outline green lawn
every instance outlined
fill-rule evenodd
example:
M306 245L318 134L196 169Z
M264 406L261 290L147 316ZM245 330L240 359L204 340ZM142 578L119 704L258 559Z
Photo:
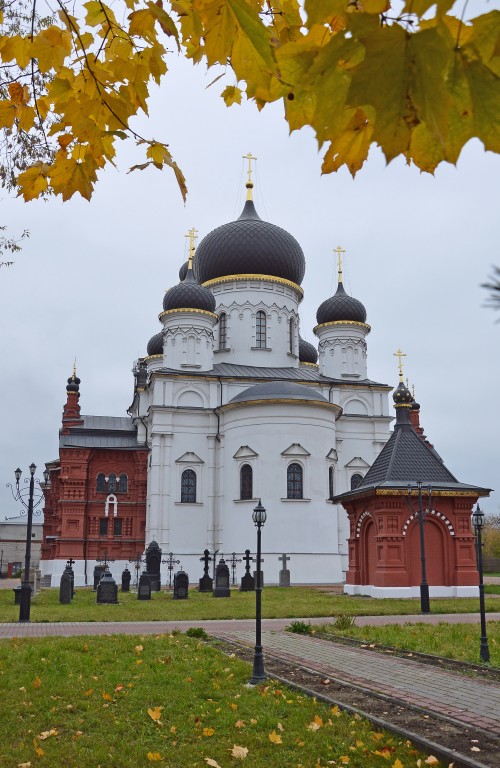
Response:
M495 594L500 595L500 584L485 584L484 586L484 590L485 594Z
M367 722L269 681L263 687L247 687L251 666L235 658L222 655L218 650L183 635L150 637L62 638L0 641L0 677L3 715L0 719L0 765L4 768L145 768L154 764L169 768L230 768L244 759L249 768L310 768L332 765L354 768L384 768L416 766L419 759L423 765L425 757L404 739L374 730Z
M480 624L451 624L427 625L422 623L414 624L406 623L402 625L354 627L338 631L332 626L318 626L313 629L322 632L326 631L333 637L337 634L362 640L369 644L379 644L407 650L431 654L473 663L482 663L479 656L480 640ZM500 667L500 621L492 621L487 624L487 632L490 655L491 666Z
M188 600L173 601L171 593L153 593L152 601L139 601L135 593L119 593L119 605L96 605L96 592L88 588L79 588L71 605L59 605L59 589L42 590L32 601L31 620L35 622L83 621L194 620L253 618L255 614L255 594L232 591L230 598L213 598L211 594L190 591ZM334 616L339 614L364 615L381 615L416 614L420 612L420 601L416 599L374 599L359 596L333 595L318 589L303 587L280 588L267 586L264 590L262 601L263 617L270 618ZM475 612L479 610L477 598L431 599L431 611L437 613ZM3 622L18 621L19 607L14 605L12 590L0 590L0 617ZM496 597L486 598L486 610L491 611L500 611L500 602Z

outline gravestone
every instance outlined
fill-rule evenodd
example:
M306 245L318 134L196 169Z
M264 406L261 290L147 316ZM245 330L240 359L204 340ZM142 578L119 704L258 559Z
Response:
M97 593L96 602L100 604L118 604L118 587L110 572L106 570L103 574L97 588Z
M245 565L245 573L241 580L240 591L255 591L255 581L254 577L250 574L250 564L253 560L250 554L250 550L247 549L243 558Z
M38 569L32 566L31 566L29 570L29 583L31 587L32 591L32 597L35 597L39 589L40 578L39 573L40 573Z
M106 567L103 565L97 565L94 567L93 582L93 591L96 591L101 578L103 574L106 570Z
M188 599L189 577L187 573L181 570L177 572L174 576L174 590L173 599Z
M278 560L282 562L282 568L279 573L279 587L290 587L290 571L286 567L287 562L291 558L284 553L282 555Z
M122 573L121 578L121 592L130 592L131 573L126 566Z
M20 605L21 601L21 586L18 586L14 588L13 589L15 601L15 605Z
M213 597L230 597L230 581L229 568L223 558L221 558L216 568L215 579L215 586L213 592Z
M199 580L199 592L212 592L213 588L213 579L209 575L209 564L211 560L210 554L208 549L205 548L203 556L201 560L204 564L204 574Z
M71 576L66 569L61 576L60 583L59 602L62 604L71 604L72 594Z
M150 578L152 591L160 591L161 587L161 576L160 572L161 568L161 563L162 551L156 541L152 540L147 548L145 553L146 563L146 570Z
M74 584L74 571L72 567L69 563L74 562L75 561L70 560L66 566L64 572L69 574L71 582L71 599L73 599L75 593Z
M263 588L264 586L264 573L261 568L260 573L260 587ZM256 584L257 584L257 570L253 571L253 576ZM261 564L263 561L263 559L261 559Z
M139 581L137 596L138 600L151 600L151 580L149 575L145 570L141 575Z

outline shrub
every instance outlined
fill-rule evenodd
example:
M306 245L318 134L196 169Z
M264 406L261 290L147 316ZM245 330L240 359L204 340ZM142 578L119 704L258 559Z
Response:
M305 634L309 635L312 634L312 628L310 622L307 623L302 621L292 621L291 624L285 627L286 631L293 632L291 633Z
M355 617L346 613L336 615L333 625L333 628L340 631L347 630L355 625Z
M204 639L204 640L208 638L208 635L203 627L191 627L186 630L186 635L190 637Z

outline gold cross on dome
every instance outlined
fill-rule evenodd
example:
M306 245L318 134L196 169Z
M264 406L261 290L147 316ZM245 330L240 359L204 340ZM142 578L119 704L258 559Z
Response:
M74 358L73 373L73 380L76 376L76 357Z
M337 246L336 250L335 248L333 253L337 253L338 270L339 282L342 282L342 256L346 251L341 246Z
M400 382L403 382L403 369L402 358L406 356L407 356L405 352L404 354L399 348L396 353L393 353L393 357L394 356L398 357L398 362L399 372Z
M247 169L248 177L248 184L253 184L252 179L252 165L251 165L253 160L256 161L257 157L253 156L251 152L248 152L247 154L243 156L243 159L246 159L248 162L248 171Z
M192 269L193 265L193 260L195 248L195 243L197 236L198 231L193 226L184 237L189 238L189 244L188 269Z

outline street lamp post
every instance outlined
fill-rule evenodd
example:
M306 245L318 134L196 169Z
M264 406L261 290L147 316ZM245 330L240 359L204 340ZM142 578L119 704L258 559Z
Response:
M424 531L424 514L422 498L422 481L417 481L418 497L418 514L420 542L421 576L420 591L421 613L426 614L430 613L429 586L427 581L426 572L425 538ZM410 483L408 486L408 502L410 507L414 512L411 495L412 489ZM431 486L428 486L429 509L431 505Z
M487 662L490 660L490 656L487 637L484 595L483 570L482 551L482 530L484 523L484 513L480 510L479 503L472 515L472 521L476 537L476 544L477 566L479 577L480 616L481 624L480 657L483 661Z
M253 667L253 673L249 684L256 685L262 683L266 678L262 649L261 630L261 596L262 592L261 577L261 530L265 523L267 518L266 511L259 498L258 505L254 508L252 516L253 521L257 529L257 548L256 565L257 569L256 584L256 638Z
M6 485L10 488L15 501L19 501L27 511L27 524L25 554L25 564L24 573L21 585L20 606L19 622L30 622L31 588L29 581L29 576L31 557L32 524L34 511L41 502L43 498L43 494L39 495L36 500L34 491L35 485L35 478L36 466L33 462L29 468L30 476L29 481L25 478L25 483L29 482L29 489L27 493L25 489L21 489L19 484L22 475L22 471L19 467L15 471L16 484L15 491L10 483ZM49 485L49 472L45 469L44 474L45 487ZM29 500L26 502L26 494ZM22 510L20 514L25 514Z

